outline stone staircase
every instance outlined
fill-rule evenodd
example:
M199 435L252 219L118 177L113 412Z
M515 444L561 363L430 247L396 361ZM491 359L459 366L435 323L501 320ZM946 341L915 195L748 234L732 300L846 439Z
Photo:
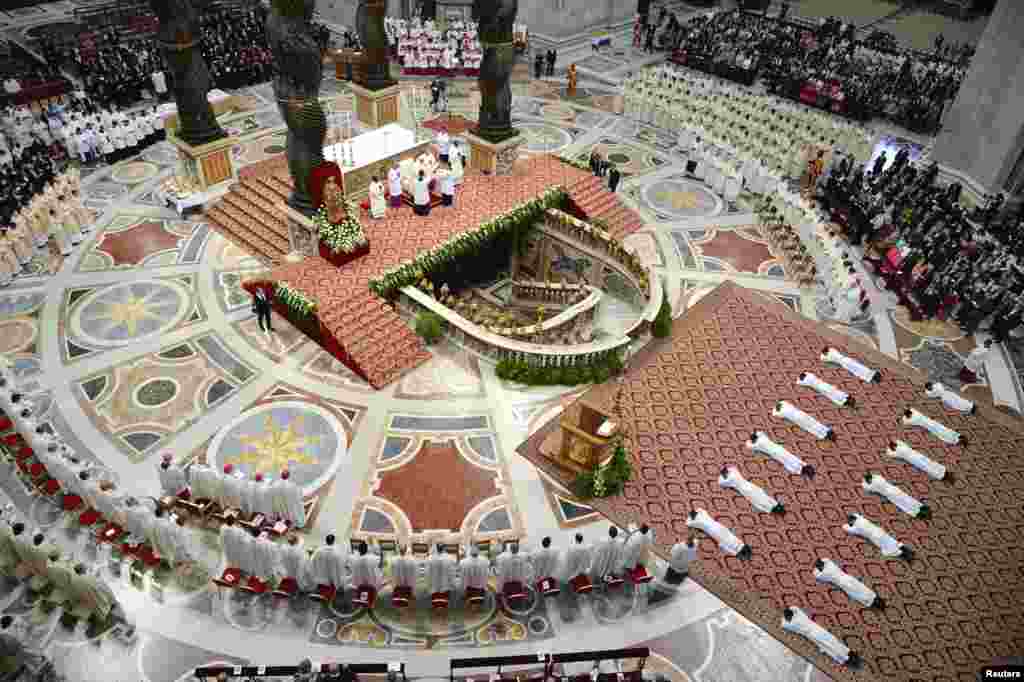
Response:
M286 220L278 209L292 190L287 169L273 174L247 178L236 184L214 205L204 210L210 225L225 237L250 254L271 265L280 263L291 249Z
M567 188L573 211L580 219L590 221L599 220L605 223L609 232L620 241L643 226L643 220L637 213L622 203L617 195L606 188L606 179L588 175Z

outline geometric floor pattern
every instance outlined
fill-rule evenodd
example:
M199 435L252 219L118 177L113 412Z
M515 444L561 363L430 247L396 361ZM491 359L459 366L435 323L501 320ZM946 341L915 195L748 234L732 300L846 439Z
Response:
M519 537L529 550L547 535L561 548L579 531L591 542L607 532L608 521L515 455L515 447L580 391L563 387L526 388L497 379L492 362L443 343L431 348L433 359L382 391L375 391L276 316L272 337L260 333L239 282L263 266L196 218L181 219L159 203L154 190L174 171L174 148L163 142L113 168L103 166L83 174L83 201L98 214L94 229L52 275L44 263L0 292L0 348L57 430L88 460L140 495L156 495L158 452L261 468L281 467L274 439L290 438L287 462L317 495L306 543L318 544L328 531L343 538L400 531L462 530ZM113 578L114 589L141 629L138 641L128 646L106 638L90 643L40 623L61 668L74 680L136 679L175 682L198 664L289 664L304 657L368 662L394 660L394 648L408 652L410 674L446 675L448 650L459 647L496 647L508 653L619 647L647 642L658 655L648 663L673 680L809 680L821 673L692 582L676 593L624 594L608 599L536 601L515 614L489 604L483 613L459 613L436 623L423 608L406 615L358 613L342 600L326 608L268 608L214 599L199 576L168 576L163 601ZM514 116L527 135L526 153L551 152L586 158L596 145L624 171L619 197L643 216L647 225L626 242L643 261L656 266L677 316L721 281L737 280L811 317L818 316L817 292L793 284L751 225L756 221L743 202L729 207L709 188L687 175L672 132L622 117L621 89L582 79L573 98L567 98L563 79L533 81L517 75L512 82ZM867 323L843 328L848 335L942 378L973 343L946 330L907 326L891 308L878 308ZM284 142L270 88L245 88L246 110L226 116L224 125L236 136L232 159L241 167L280 152ZM972 391L990 395L1011 387L995 399L1020 407L1015 390L1024 371L1024 353L1008 353ZM440 479L427 481L440 504L426 507L403 492L433 457L473 483L462 488ZM70 18L70 2L18 11L3 20L16 31ZM0 494L41 526L59 528L62 521L5 479ZM454 81L449 88L450 111L474 121L480 101L476 81ZM19 610L20 593L0 588L0 610ZM207 571L216 570L216 542L206 548ZM327 78L331 93L346 94L346 85ZM404 96L424 81L401 81ZM757 655L736 657L745 646Z

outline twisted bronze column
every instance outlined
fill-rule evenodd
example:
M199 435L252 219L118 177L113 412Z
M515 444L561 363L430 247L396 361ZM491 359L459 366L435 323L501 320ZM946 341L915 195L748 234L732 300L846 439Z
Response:
M478 81L481 94L477 134L492 142L498 142L516 135L511 123L512 96L510 86L510 78L516 59L513 43L513 25L518 11L518 0L474 0L472 17L478 22L478 33L483 53Z

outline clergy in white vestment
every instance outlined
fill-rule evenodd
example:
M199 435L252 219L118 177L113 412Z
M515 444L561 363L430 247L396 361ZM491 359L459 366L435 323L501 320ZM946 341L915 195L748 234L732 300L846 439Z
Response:
M250 516L259 514L263 514L266 519L270 519L269 515L264 512L266 493L268 486L264 479L263 472L256 472L253 476L251 480L247 480L244 488L243 505L243 512Z
M271 492L272 506L275 516L289 521L293 527L300 529L305 526L305 511L303 502L302 489L291 480L290 472L286 469L282 471L279 479L271 484L272 488Z
M880 475L869 472L864 475L862 483L862 488L865 492L880 495L888 500L905 513L919 519L928 519L931 515L930 507L923 503L888 481Z
M796 384L811 388L828 399L834 404L838 406L855 407L855 399L847 393L842 391L831 384L824 381L812 373L802 372Z
M427 576L430 594L447 593L452 591L455 582L456 566L455 559L449 554L441 550L439 546L434 546L427 561Z
M29 434L29 438L25 439L27 443L35 453L39 453L46 452L51 444L56 443L56 438L50 433L48 433L47 428L42 424L37 424Z
M944 425L913 408L905 409L903 415L896 421L905 425L923 428L936 437L945 442L952 445L956 445L967 446L967 439L958 432Z
M385 217L386 207L385 192L384 185L380 182L376 176L373 176L368 190L369 196L369 210L372 218L377 219Z
M908 560L913 559L913 552L911 548L898 541L880 527L859 514L848 514L848 524L843 526L843 530L851 535L865 538L877 547L886 558L902 558Z
M774 498L767 493L759 486L746 480L737 467L725 467L721 470L718 480L719 485L724 488L730 488L736 490L751 503L755 510L766 513L784 514L784 506Z
M544 537L541 542L541 548L532 554L531 559L533 573L535 580L539 581L550 580L553 582L552 588L556 587L560 581L559 564L559 554L557 550L551 547L551 537Z
M838 564L828 559L820 559L815 562L814 574L816 581L833 585L845 593L850 598L866 607L884 609L886 604L877 594L858 579L844 572Z
M228 518L220 529L220 537L227 567L236 568L245 571L252 565L250 544L252 539L243 529L236 524L233 518Z
M901 460L927 474L931 479L952 481L952 474L948 472L945 466L933 460L926 455L914 449L903 441L890 441L886 452L886 456Z
M13 420L16 430L25 442L29 443L38 428L41 424L34 415L31 406L23 405L20 410L16 411L13 416Z
M821 353L821 360L826 363L837 364L850 373L863 381L867 383L879 383L881 380L881 372L877 370L873 370L868 368L859 362L844 355L834 348L828 347L824 347Z
M211 467L207 465L193 465L190 469L190 480L192 496L193 500L210 500L219 502L221 495L221 483L220 478L216 471Z
M223 509L241 509L245 486L245 481L235 472L232 464L226 464L223 469L221 497L220 504Z
M123 514L125 521L124 529L129 533L128 541L135 545L144 541L150 534L150 527L153 521L153 513L147 509L134 497L129 497L123 503Z
M379 591L382 581L382 576L380 566L380 556L370 551L365 541L359 544L356 555L351 561L352 585L358 590L369 587Z
M392 208L401 208L402 196L401 171L398 163L396 161L388 172L388 191L390 203Z
M817 624L801 609L795 607L791 607L784 610L782 629L800 635L812 641L822 653L826 654L836 662L842 665L848 664L855 667L859 664L860 658L858 654L850 650L845 644L823 627Z
M300 591L305 592L310 592L316 588L316 583L311 573L309 558L304 548L300 545L298 536L292 534L287 542L274 544L277 554L277 565L280 570L279 578L291 578L295 580Z
M163 493L168 496L177 496L187 488L187 479L184 469L173 463L171 453L165 453L158 472L161 486Z
M679 585L688 575L690 564L697 560L698 554L698 546L695 538L689 537L686 543L678 542L671 549L668 564L664 578L665 582L671 585Z
M325 544L315 550L310 561L310 569L313 577L318 585L332 585L339 589L345 586L345 568L346 560L335 545L335 537L332 533L325 537Z
M250 573L264 581L272 580L278 573L277 563L278 553L275 544L271 541L267 532L263 532L251 540L253 559L253 565Z
M147 539L158 555L172 566L180 560L179 553L180 551L172 521L162 508L158 507L154 513L155 520L152 526L150 535Z
M788 472L794 475L802 475L812 479L816 473L813 466L807 464L801 459L787 450L784 446L773 441L763 431L755 431L746 442L746 448L767 455L777 462L783 465Z
M608 536L594 545L591 556L590 576L593 582L597 583L613 577L619 568L622 554L622 543L618 538L618 529L613 525L608 532Z
M531 569L530 564L526 556L520 552L517 543L512 543L497 557L495 569L498 591L504 590L506 585L510 583L525 586L529 582Z
M987 359L991 353L993 343L992 339L987 339L983 343L972 350L964 361L964 365L959 376L964 383L973 383L977 381L985 366Z
M690 512L686 522L688 527L695 528L703 531L717 542L720 550L730 555L743 559L749 559L752 554L751 548L740 540L730 529L713 519L705 510L699 508Z
M646 566L650 549L653 545L654 538L650 528L647 524L643 524L627 537L622 548L620 566L623 571L632 572L639 566Z
M973 401L967 400L954 391L950 390L942 384L937 382L926 382L925 387L926 395L931 398L938 398L949 409L970 414L975 414L976 410L976 405Z
M400 549L399 555L390 562L392 579L396 587L407 588L414 593L419 571L419 561L408 554L407 548L403 545ZM466 558L462 562L464 563L470 559ZM466 575L464 571L463 576L464 581Z
M773 410L772 415L789 421L819 439L835 440L835 435L833 430L802 410L793 405L787 401L779 401Z
M580 576L584 576L588 573L592 558L591 548L584 544L584 539L582 534L576 533L573 544L566 551L564 571L567 580L572 580Z

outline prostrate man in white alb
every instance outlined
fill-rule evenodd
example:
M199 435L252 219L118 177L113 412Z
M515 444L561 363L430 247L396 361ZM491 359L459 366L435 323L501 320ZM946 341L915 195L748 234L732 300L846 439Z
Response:
M742 559L750 559L753 550L746 544L727 527L713 519L705 510L699 508L690 512L687 519L687 526L701 530L717 542L720 550L727 554Z
M885 609L885 601L858 579L844 572L838 564L828 559L820 559L815 562L814 574L816 581L831 584L842 590L850 598L868 608Z
M927 474L930 478L949 482L953 480L952 473L947 471L946 467L911 447L903 441L890 441L885 456L904 461L919 470Z
M785 510L783 505L767 493L759 486L746 480L737 467L725 467L721 470L718 480L719 485L723 488L733 488L749 501L755 510L767 513L783 514Z
M810 479L814 477L815 473L814 467L805 463L802 459L787 450L784 446L775 442L763 431L754 431L746 443L746 447L750 450L764 454L781 464L791 474L804 476Z
M947 444L967 447L968 443L967 438L958 432L944 425L913 408L909 408L904 411L901 417L897 418L897 422L909 426L916 426L924 429Z
M834 364L838 365L856 377L867 383L880 383L882 375L880 371L868 368L859 362L849 357L844 355L834 348L825 346L821 353L821 360L826 363Z
M848 523L842 527L847 534L865 538L877 547L885 558L901 558L909 561L913 559L914 553L910 547L898 541L880 527L859 514L848 514Z
M813 621L807 614L800 609L795 607L785 608L782 623L783 629L805 637L810 640L825 654L841 665L848 665L852 667L858 667L861 660L859 654L850 650L846 645L827 630Z
M865 492L880 495L888 500L905 513L919 519L928 519L932 515L929 506L923 503L888 481L880 475L869 472L864 475L862 483L862 488Z
M782 418L794 424L819 439L835 441L835 434L832 428L825 425L812 416L787 401L778 401L772 412L772 416Z
M802 372L796 384L811 388L828 399L836 405L843 407L855 407L856 403L855 398L837 388L831 384L824 381L812 373Z
M975 414L977 405L973 402L964 398L957 393L945 387L943 384L935 382L927 382L925 385L925 391L927 396L933 398L937 398L949 409L969 414Z

